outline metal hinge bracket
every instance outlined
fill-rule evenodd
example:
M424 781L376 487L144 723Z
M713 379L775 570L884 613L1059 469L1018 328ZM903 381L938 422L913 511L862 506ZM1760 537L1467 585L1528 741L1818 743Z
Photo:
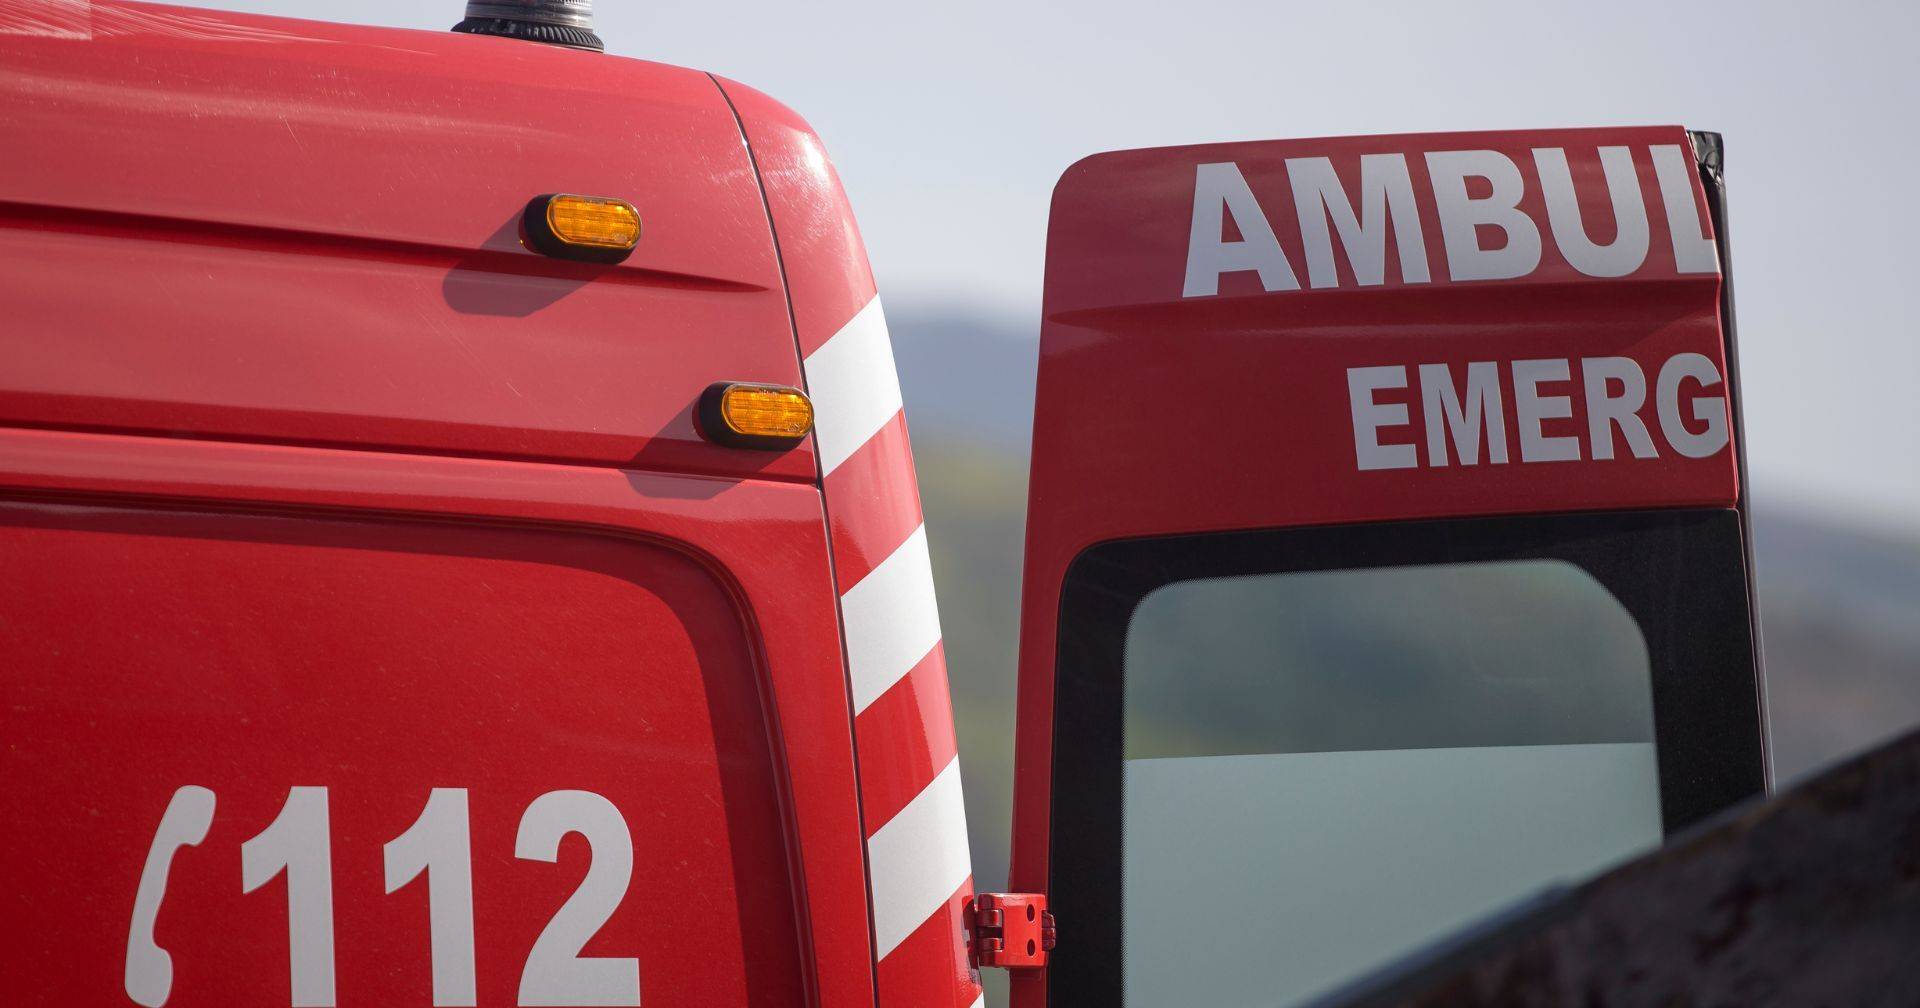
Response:
M970 951L976 967L995 967L1009 969L1032 969L1045 967L1048 953L1056 946L1056 927L1054 917L1047 909L1047 897L1043 894L995 894L978 894L968 905L966 917Z

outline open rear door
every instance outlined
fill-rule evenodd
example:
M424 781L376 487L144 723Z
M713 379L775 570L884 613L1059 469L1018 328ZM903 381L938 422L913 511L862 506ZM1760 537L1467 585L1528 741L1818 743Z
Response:
M1015 1007L1299 1004L1479 917L1622 860L1767 786L1726 281L1717 137L1664 127L1303 140L1113 152L1078 162L1058 184L1052 209L1034 439L1024 604L1012 889L1048 895L1060 932L1048 968L1015 971Z

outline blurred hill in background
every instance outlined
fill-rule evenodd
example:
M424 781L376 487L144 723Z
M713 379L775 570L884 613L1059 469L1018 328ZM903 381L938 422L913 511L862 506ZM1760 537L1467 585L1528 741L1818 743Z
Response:
M1019 597L1037 320L999 318L962 306L889 303L888 312L919 470L944 629L965 783L976 883L982 890L1000 887L1007 873ZM1785 781L1920 722L1920 538L1864 529L1805 505L1770 502L1763 482L1756 493L1756 551L1776 777Z

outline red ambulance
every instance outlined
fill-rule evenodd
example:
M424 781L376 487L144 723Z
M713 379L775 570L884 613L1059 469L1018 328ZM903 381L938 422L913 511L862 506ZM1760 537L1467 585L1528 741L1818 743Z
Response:
M1473 917L1654 844L1766 786L1716 138L1668 127L1248 143L1101 154L1069 169L1053 203L1029 512L1011 892L975 898L930 558L887 330L851 210L816 135L791 110L735 81L597 52L582 0L474 3L458 34L385 30L101 0L0 5L0 1000L19 1005L792 1005L968 1008L981 1002L980 968L1007 967L1015 1006L1287 1003L1327 991Z

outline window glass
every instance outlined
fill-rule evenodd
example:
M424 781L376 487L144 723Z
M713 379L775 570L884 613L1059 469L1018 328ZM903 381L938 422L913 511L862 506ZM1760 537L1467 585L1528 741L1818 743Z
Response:
M1382 979L1381 970L1549 887L1583 878L1763 791L1765 766L1742 520L1733 509L1668 510L1465 518L1142 537L1094 544L1074 559L1062 586L1054 695L1047 886L1063 939L1048 961L1050 1008L1284 1005Z
M1122 890L1124 990L1129 1006L1296 1004L1545 886L1576 879L1658 843L1662 833L1650 656L1645 638L1630 612L1589 573L1561 559L1527 559L1197 578L1160 585L1139 601L1127 623L1123 654Z

